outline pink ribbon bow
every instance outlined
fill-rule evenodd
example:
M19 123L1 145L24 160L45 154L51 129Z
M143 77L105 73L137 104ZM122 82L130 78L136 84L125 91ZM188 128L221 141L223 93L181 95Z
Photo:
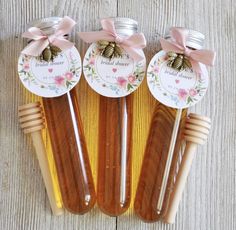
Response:
M103 19L101 20L102 30L100 31L86 32L80 32L78 33L81 39L88 43L92 43L97 41L104 40L112 42L116 42L118 44L136 61L142 60L144 57L140 54L139 49L143 49L146 45L146 41L144 36L142 33L136 34L134 34L128 37L123 37L118 35L115 29L114 22L112 19Z
M21 53L32 56L39 56L43 51L49 44L56 46L62 50L65 50L72 47L74 44L64 38L64 35L68 34L72 29L76 23L71 18L66 16L62 19L57 28L54 34L47 36L43 31L36 27L30 27L27 32L23 32L22 36L26 38L32 39L32 41L23 49Z
M167 52L172 51L174 52L183 54L188 57L191 63L192 67L192 68L195 72L200 73L204 75L207 75L207 71L205 65L212 66L214 65L215 57L215 52L210 50L193 50L187 47L186 44L186 40L188 35L188 31L187 29L175 27L171 29L171 41L164 39L160 38L160 42L163 50Z

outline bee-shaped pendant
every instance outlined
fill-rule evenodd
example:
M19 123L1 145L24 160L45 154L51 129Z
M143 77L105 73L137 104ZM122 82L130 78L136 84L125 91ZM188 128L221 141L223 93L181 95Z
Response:
M49 45L49 46L45 48L40 56L40 59L46 61L46 62L53 61L53 60L61 51L61 49L55 46L51 45Z
M99 48L100 53L102 56L110 59L116 57L121 57L122 55L122 50L120 46L116 43L115 42L111 42L103 40L97 42L98 50Z
M166 64L170 67L171 67L179 71L184 71L182 70L190 69L192 66L189 60L186 56L182 54L178 54L172 51L170 51L166 54L168 55L168 60L167 58L168 64Z

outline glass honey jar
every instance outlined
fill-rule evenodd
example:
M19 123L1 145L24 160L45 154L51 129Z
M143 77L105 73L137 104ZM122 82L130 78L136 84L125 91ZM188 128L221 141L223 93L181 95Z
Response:
M59 17L50 17L34 21L29 24L29 30L22 35L28 38L28 45L26 48L34 49L36 53L40 46L44 48L37 55L33 56L24 54L24 50L19 59L18 67L20 78L26 88L37 95L42 97L43 105L48 129L50 136L53 153L55 161L63 205L68 211L78 214L83 214L89 211L94 205L96 200L95 191L85 138L79 108L76 86L80 79L82 68L80 55L76 48L68 40L70 31L76 22L68 17L61 18Z
M131 93L136 90L141 83L145 75L146 60L142 49L145 45L145 39L143 35L138 32L138 24L135 20L128 18L108 18L101 21L103 27L100 32L83 32L79 34L82 39L88 42L94 40L88 49L84 57L83 68L84 76L91 88L99 94L99 127L98 160L97 195L97 200L99 208L106 214L112 216L117 216L125 212L130 205L131 195L131 182L132 144L133 96ZM129 47L129 45L136 36L140 39L142 46ZM129 52L129 49L133 49L139 57L137 61ZM103 33L107 33L106 37L103 38ZM101 38L96 40L96 36Z
M154 222L163 219L167 211L170 195L173 189L177 166L181 145L184 125L187 113L187 107L194 105L202 98L206 91L208 84L208 76L201 75L193 71L191 64L189 64L188 56L184 55L184 48L182 53L179 54L172 51L167 52L163 50L159 51L150 61L147 71L147 80L149 89L152 94L157 100L151 122L140 175L135 198L134 206L135 212L140 218L146 222ZM201 33L197 31L177 28L187 34L186 39L186 46L188 50L199 50L203 48L205 36ZM174 39L170 36L167 36L167 40ZM175 136L173 142L173 134L175 131ZM178 125L176 122L178 119ZM175 129L177 125L178 129Z

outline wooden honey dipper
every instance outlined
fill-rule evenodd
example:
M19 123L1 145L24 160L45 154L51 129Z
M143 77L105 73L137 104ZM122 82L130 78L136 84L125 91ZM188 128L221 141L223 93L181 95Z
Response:
M170 201L167 213L164 217L164 222L169 223L174 223L178 207L184 188L187 179L191 166L196 151L197 145L203 145L207 139L209 133L211 120L207 117L202 116L195 114L190 114L186 122L184 133L184 137L186 141L186 145L182 160L179 169L174 187L173 191L171 195Z
M34 103L26 104L21 106L20 105L18 109L19 113L19 119L20 125L23 130L24 133L26 134L30 133L33 141L33 145L34 145L41 170L41 171L47 192L53 215L59 215L63 213L63 209L58 207L56 203L56 200L54 194L53 187L53 183L50 172L49 167L46 150L45 147L43 140L41 130L46 127L45 126L45 121L44 116L40 102L36 102Z

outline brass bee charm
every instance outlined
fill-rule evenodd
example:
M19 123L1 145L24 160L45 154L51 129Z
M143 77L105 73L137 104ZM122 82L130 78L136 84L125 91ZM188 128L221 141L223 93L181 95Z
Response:
M110 59L116 57L121 57L122 55L122 50L120 46L116 43L115 42L111 42L103 40L97 42L98 50L99 48L100 53L102 56Z
M179 71L184 71L182 70L190 69L192 66L189 60L186 56L182 54L178 54L172 51L170 51L166 54L168 55L168 60L167 58L168 64L166 64L170 67L171 67Z
M40 59L46 61L46 62L53 61L53 60L61 51L61 49L55 46L51 45L49 45L49 46L45 48L40 56Z

